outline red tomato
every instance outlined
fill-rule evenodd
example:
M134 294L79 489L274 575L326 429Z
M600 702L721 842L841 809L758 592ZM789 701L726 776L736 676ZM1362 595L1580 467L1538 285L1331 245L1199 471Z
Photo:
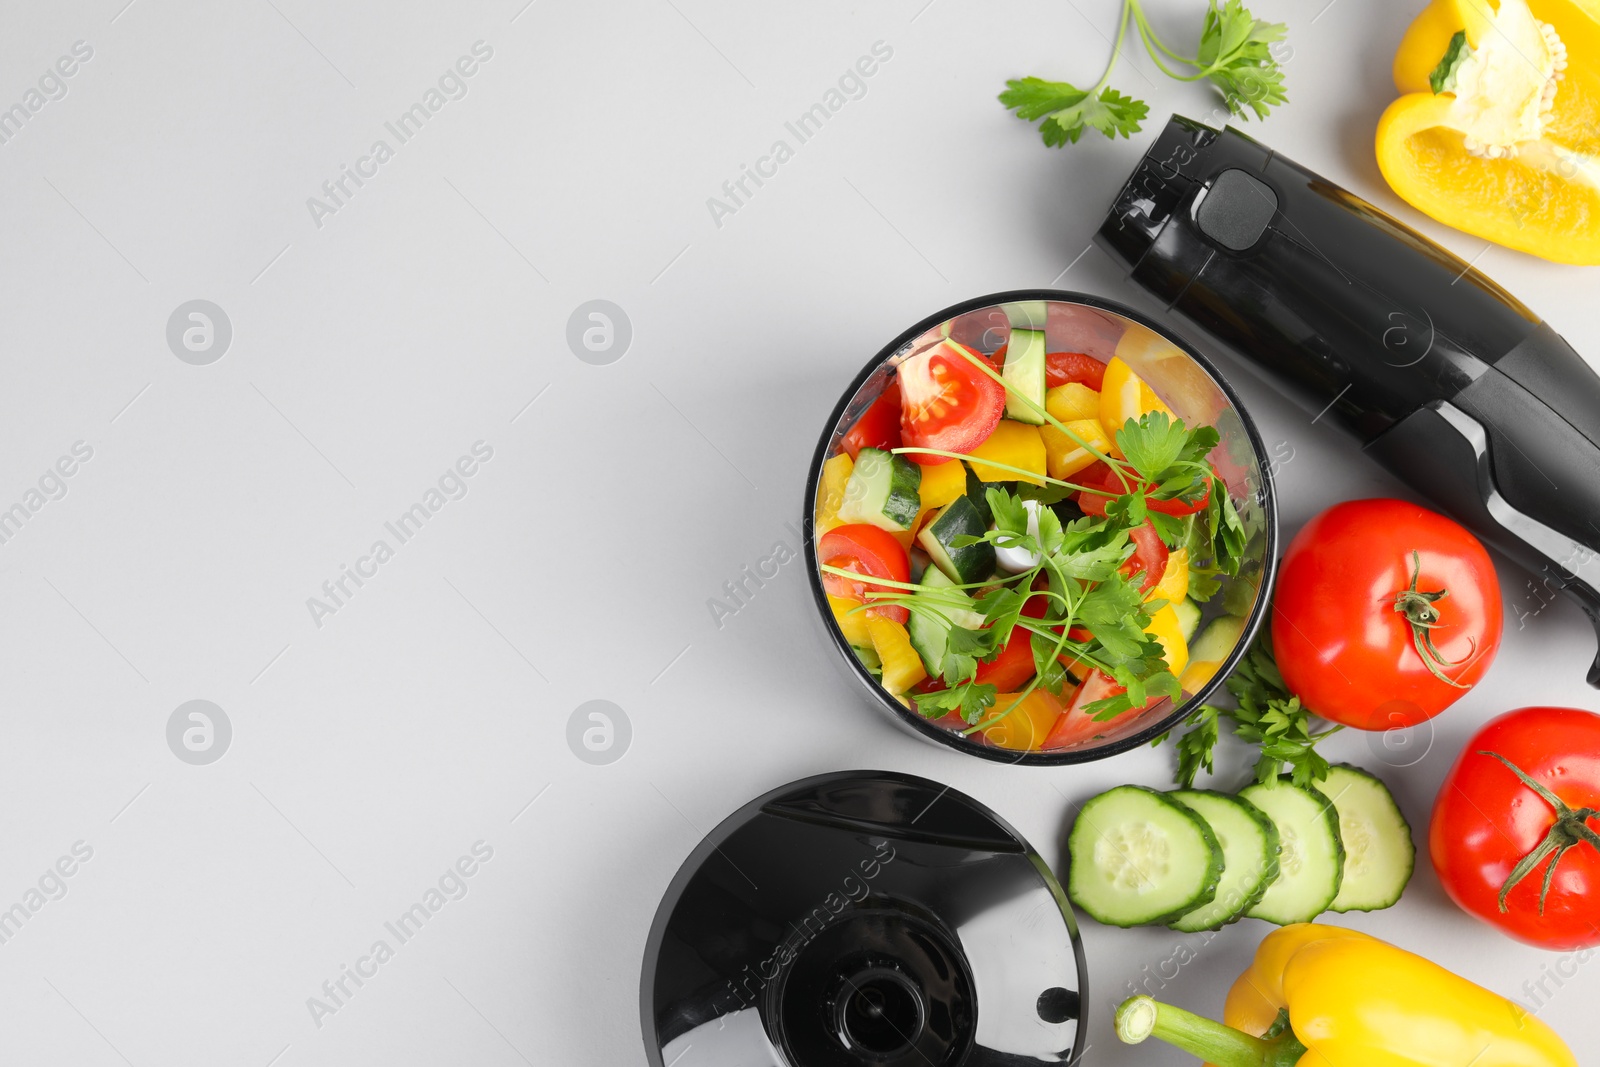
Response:
M855 460L861 448L867 447L888 450L900 447L902 443L900 426L901 414L900 390L891 385L872 403L840 441L840 447Z
M1144 574L1139 592L1147 593L1160 582L1165 573L1170 553L1154 526L1147 520L1144 524L1130 531L1129 536L1135 547L1135 553L1122 565L1121 572L1131 579L1138 574Z
M1012 631L1004 647L992 661L978 663L974 680L980 684L988 683L996 685L998 693L1009 693L1019 691L1036 672L1032 653L1030 632L1018 625Z
M902 439L905 445L964 453L978 446L993 433L1005 409L1005 392L1003 386L964 357L962 347L948 339L901 363L898 374L901 398ZM945 458L912 453L909 457L924 465L946 462Z
M1076 502L1086 515L1104 518L1107 506L1112 499L1130 492L1145 484L1136 476L1129 474L1125 483L1122 475L1115 473L1103 462L1098 461L1071 479L1074 483L1088 487L1076 494ZM1208 506L1213 484L1207 479L1203 494L1194 500L1146 498L1148 510L1180 517L1200 512Z
M1504 910L1499 905L1500 895L1515 866L1557 830L1558 811L1499 760L1483 753L1496 752L1550 791L1571 811L1564 823L1600 832L1600 816L1581 817L1585 809L1600 808L1600 715L1571 708L1534 707L1513 711L1491 721L1471 739L1446 777L1433 808L1429 851L1443 887L1458 906L1516 939L1548 949L1570 951L1600 944L1600 848L1583 841L1536 865L1508 891ZM1540 891L1552 862L1555 871L1541 910Z
M1093 357L1080 352L1056 352L1046 354L1046 382L1048 389L1073 382L1080 383L1097 392L1102 389L1106 365Z
M893 535L871 524L846 524L827 531L818 542L818 556L823 564L866 576L904 583L909 581L909 562L907 554ZM824 572L823 579L825 589L829 595L866 602L866 592L875 590L892 591L887 587ZM870 613L904 624L909 620L909 610L896 604L869 608Z
M1499 581L1486 551L1471 534L1452 520L1416 505L1397 500L1377 499L1342 503L1316 516L1291 542L1281 563L1271 625L1276 659L1289 689L1317 714L1345 725L1368 730L1409 727L1439 714L1482 678L1498 651L1503 626ZM1409 595L1412 613L1433 611L1438 617L1420 644L1407 617L1397 610L1397 597L1411 589L1431 596L1446 591L1431 603ZM1436 653L1429 667L1429 641Z
M1059 717L1042 745L1044 749L1056 749L1068 747L1091 740L1103 734L1110 726L1110 722L1097 722L1083 709L1087 703L1116 696L1126 690L1103 672L1094 668L1075 693L1067 710Z

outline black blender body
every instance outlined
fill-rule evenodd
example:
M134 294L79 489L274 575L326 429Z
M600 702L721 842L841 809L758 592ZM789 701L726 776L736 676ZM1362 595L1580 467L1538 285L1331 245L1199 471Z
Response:
M1547 324L1472 266L1355 195L1233 129L1218 130L1174 115L1122 190L1095 238L1139 286L1256 366L1308 410L1352 432L1367 453L1549 586L1578 600L1600 631L1600 376ZM1587 679L1600 688L1599 655Z
M890 771L830 773L796 782L751 802L712 831L684 864L663 898L647 942L641 989L642 1020L648 1063L660 1067L990 1067L1073 1063L1083 1052L1084 958L1069 905L1045 863L1014 830L978 802L936 782Z

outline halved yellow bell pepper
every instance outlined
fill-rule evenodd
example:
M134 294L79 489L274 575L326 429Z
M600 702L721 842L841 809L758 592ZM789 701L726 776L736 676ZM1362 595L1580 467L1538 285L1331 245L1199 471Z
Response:
M1087 418L1062 422L1071 432L1071 436L1050 425L1040 426L1040 434L1044 442L1048 473L1052 478L1067 479L1096 462L1098 457L1087 445L1102 454L1107 454L1112 446L1109 436L1097 418Z
M866 618L866 626L874 649L878 655L882 666L882 683L885 689L898 697L927 676L921 659L911 645L906 629L900 624L891 620L862 613Z
M1043 477L1046 471L1046 449L1038 427L1008 419L1002 419L988 438L968 454L973 458L972 468L979 480L984 482L1021 481L1044 486ZM999 467L977 462L985 459L1030 473L1025 475Z
M846 486L853 471L854 462L848 454L841 453L830 458L824 463L818 490L817 510L815 524L815 533L819 535L840 524L838 512L844 499Z
M1401 96L1382 114L1376 136L1376 159L1386 180L1399 196L1442 223L1513 249L1565 263L1600 264L1600 3L1595 0L1434 0L1410 26L1395 57L1393 74Z
M1526 1009L1423 958L1365 934L1333 926L1297 923L1269 934L1259 945L1252 966L1237 980L1227 998L1224 1025L1140 995L1129 999L1116 1010L1116 1033L1126 1043L1138 1043L1152 1036L1181 1048L1217 1067L1418 1067L1425 1065L1488 1067L1578 1067L1575 1055L1550 1027Z

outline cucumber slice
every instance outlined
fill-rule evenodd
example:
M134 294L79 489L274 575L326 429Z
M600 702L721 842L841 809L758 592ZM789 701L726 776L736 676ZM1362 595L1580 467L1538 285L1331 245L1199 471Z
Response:
M1280 839L1279 876L1267 889L1261 900L1244 914L1281 925L1312 921L1330 906L1338 894L1342 878L1344 851L1339 832L1338 813L1331 801L1314 787L1294 785L1287 776L1274 783L1250 785L1238 795L1263 811L1276 827Z
M1074 904L1101 923L1122 927L1170 921L1214 900L1222 867L1222 853L1206 821L1184 805L1157 791L1127 784L1093 797L1080 811L1068 839L1069 862L1068 895Z
M1007 385L1006 416L1014 420L1035 425L1043 424L1046 388L1045 334L1042 330L1028 329L1013 329L1009 338L1004 369L1002 375ZM1033 402L1039 410L1032 409L1021 397Z
M1199 639L1190 644L1190 660L1222 662L1232 653L1243 633L1247 619L1235 616L1221 616L1210 623L1201 634Z
M961 496L942 508L932 521L918 534L917 541L928 554L934 565L957 584L967 584L984 580L993 573L995 565L994 547L985 541L956 547L954 541L963 536L981 536L986 532L987 524L969 497Z
M964 590L952 587L956 584L937 567L930 567L921 584L926 588L942 590L940 599L950 601L949 607L941 604L912 608L907 625L907 634L913 648L921 658L928 675L936 677L940 674L950 631L953 625L976 630L988 622L983 613L971 609L972 599Z
M1346 856L1341 887L1329 910L1339 912L1380 910L1396 904L1414 872L1416 852L1410 826L1384 783L1368 772L1346 764L1336 764L1320 787L1336 807Z
M1042 300L1008 302L1002 306L1012 328L1042 331L1046 330L1047 314L1047 302Z
M920 467L904 457L874 448L861 448L845 488L844 499L839 508L838 517L842 523L869 523L891 532L904 532L910 529L920 511Z
M1172 605L1173 609L1179 620L1181 630L1186 643L1192 646L1201 624L1201 608L1187 596Z
M1242 798L1208 790L1175 790L1167 794L1193 810L1209 823L1222 851L1224 864L1216 895L1212 902L1195 909L1170 924L1173 929L1188 932L1215 929L1237 921L1260 900L1279 873L1279 841L1276 827L1261 810Z

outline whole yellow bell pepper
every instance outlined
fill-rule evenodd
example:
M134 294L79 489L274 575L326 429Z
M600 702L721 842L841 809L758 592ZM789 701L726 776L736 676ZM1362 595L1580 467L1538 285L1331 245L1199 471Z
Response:
M1600 0L1434 0L1408 28L1395 58L1392 74L1402 96L1390 105L1378 123L1375 154L1384 177L1400 197L1442 223L1505 246L1563 263L1600 264Z
M1546 1024L1515 1004L1420 957L1357 931L1315 924L1297 924L1270 933L1259 946L1252 967L1235 983L1226 1001L1226 1026L1139 995L1123 1003L1115 1013L1118 1037L1132 1044L1154 1035L1220 1067L1577 1067L1575 1055Z

